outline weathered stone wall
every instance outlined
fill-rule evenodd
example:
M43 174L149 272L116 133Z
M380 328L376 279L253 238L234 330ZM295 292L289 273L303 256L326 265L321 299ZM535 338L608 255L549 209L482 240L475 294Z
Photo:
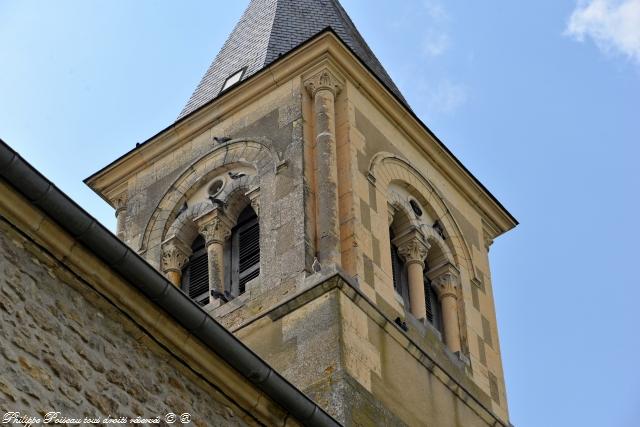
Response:
M274 305L282 296L294 291L304 278L313 260L313 253L305 231L305 187L303 171L303 134L300 83L294 79L183 142L174 150L152 161L128 181L125 229L125 241L159 270L162 253L161 244L167 237L167 231L184 201L215 174L237 165L254 168L257 176L254 181L259 187L258 199L261 236L260 277L249 285L247 293L230 305L222 307L212 314L227 326L238 325L264 308ZM228 143L220 143L215 139L223 137L233 138ZM256 148L246 149L244 141ZM173 191L177 196L166 196Z
M306 393L338 420L348 426L417 426L432 425L442 427L494 426L497 420L491 413L491 401L467 375L465 365L444 348L435 331L425 331L424 326L409 320L408 331L401 331L389 316L394 315L391 306L382 308L364 299L362 293L336 275L314 283L309 281L309 287L276 309L236 331L236 335L295 385Z
M388 188L383 188L382 182L394 182L412 192L421 185L416 176L395 165L379 168L378 175L372 174L372 167L380 157L398 158L412 165L436 190L422 195L428 205L440 200L446 208L441 210L439 219L455 226L445 230L449 235L448 243L457 257L461 277L460 314L463 352L470 358L472 368L470 375L485 393L492 397L492 410L507 420L507 406L490 275L485 223L482 214L470 199L461 192L432 160L422 151L357 87L347 83L346 89L338 99L339 143L344 147L339 153L341 176L340 187L342 212L343 268L359 280L362 291L379 304L392 306L401 314L408 310L394 295L392 284L388 228Z
M27 240L0 217L0 412L19 411L24 415L41 416L48 411L59 411L68 418L128 417L161 418L171 412L176 414L189 413L195 426L253 425L252 419L211 385L200 379L148 336L123 313L87 285L50 259L39 247Z
M186 138L161 157L151 159L128 183L126 234L127 242L157 268L160 264L162 241L181 200L196 189L187 186L203 185L200 181L178 180L184 173L207 177L210 169L241 162L255 167L259 182L261 248L260 277L251 282L246 293L221 306L206 308L216 319L233 331L302 289L318 247L317 225L320 217L332 212L317 212L318 191L313 103L297 76L277 86L226 116L217 119L196 135ZM419 193L425 210L430 209L428 217L445 223L445 233L460 272L457 307L463 359L471 360L466 375L474 381L482 398L490 395L489 407L505 421L508 417L485 235L489 233L482 213L433 159L429 157L359 87L348 81L335 99L336 151L338 178L341 267L358 282L361 291L379 307L384 307L402 318L410 318L409 310L393 289L389 251L389 187L391 183L412 195ZM241 140L258 141L263 154L247 156L248 149L231 145ZM374 171L373 166L381 156L399 159L412 167L414 173L391 162ZM308 359L283 353L279 357L305 364L318 362L318 354L302 352ZM367 327L347 332L354 342L364 339ZM353 374L352 379L369 391L371 381ZM286 351L299 352L290 340L282 343ZM224 135L235 139L225 145L215 140ZM176 191L179 196L166 203L166 193ZM353 371L372 368L353 363ZM145 237L146 232L162 236L150 240ZM445 353L439 341L433 350ZM275 365L282 369L291 369L286 365Z

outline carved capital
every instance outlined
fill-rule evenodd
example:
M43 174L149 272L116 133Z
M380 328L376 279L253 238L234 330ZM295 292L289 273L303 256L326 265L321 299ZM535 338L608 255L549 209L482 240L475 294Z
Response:
M162 260L162 271L166 273L173 271L181 272L189 258L189 251L181 244L175 241L171 241L163 245Z
M231 227L228 221L219 216L217 216L202 224L199 228L199 232L204 238L207 246L214 243L223 244L231 235Z
M113 204L115 208L115 216L117 217L119 216L121 212L125 211L127 207L128 197L129 196L125 193L121 193L113 202Z
M441 300L447 297L452 297L457 300L458 279L457 275L451 272L447 272L442 274L433 280L432 279L432 284L438 296Z
M303 84L313 98L316 94L316 93L322 90L329 90L335 97L342 89L343 85L329 69L324 69L306 80Z
M424 261L427 255L430 246L424 239L421 232L415 229L394 240L397 245L399 254L407 264L420 263L424 269Z

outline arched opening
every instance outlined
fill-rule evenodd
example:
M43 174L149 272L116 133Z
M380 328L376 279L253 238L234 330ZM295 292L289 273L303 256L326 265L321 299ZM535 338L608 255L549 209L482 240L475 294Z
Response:
M428 278L427 273L430 269L426 263L423 277L425 289L425 296L426 318L427 321L440 332L442 333L443 329L442 324L442 314L440 302L436 292L430 279Z
M400 255L397 247L394 243L395 235L393 228L389 227L389 233L390 241L392 274L394 290L401 296L406 307L410 307L410 299L406 266L404 261Z
M443 249L444 245L444 241L439 241L435 238L429 238L430 248L425 261L424 277L425 285L425 293L427 312L427 318L434 327L442 333L444 330L442 316L442 305L432 283L429 276L433 269L437 269L451 261Z
M231 296L235 297L245 292L247 283L259 276L260 272L260 240L259 219L252 207L249 205L239 214L236 226L233 228L230 241L230 250L228 250L227 262L230 267L230 273L225 281L228 285L226 287Z
M182 271L181 288L188 296L201 306L203 306L209 303L209 286L208 259L204 236L198 235L193 242L191 246L192 254Z
M397 238L404 235L412 226L408 213L402 208L398 206L393 206L390 211L393 215L393 219L389 227L389 235L391 255L392 274L394 290L401 296L406 308L410 306L410 294L408 278L408 273L405 259L401 256L396 237Z

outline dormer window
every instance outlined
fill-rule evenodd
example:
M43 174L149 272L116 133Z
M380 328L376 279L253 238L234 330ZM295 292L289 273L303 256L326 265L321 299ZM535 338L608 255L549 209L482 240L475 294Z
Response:
M242 78L246 69L247 68L243 68L230 76L226 79L223 86L221 90L222 93L239 82Z

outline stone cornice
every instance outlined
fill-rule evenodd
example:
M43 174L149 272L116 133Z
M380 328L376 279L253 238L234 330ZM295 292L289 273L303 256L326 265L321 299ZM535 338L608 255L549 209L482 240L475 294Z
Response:
M451 182L483 215L483 219L495 228L499 235L515 227L517 222L486 189L412 112L406 109L346 47L330 30L312 39L225 94L173 124L84 181L109 203L113 205L114 190L140 170L173 149L181 142L224 120L235 112L251 103L265 93L323 63L330 63L344 75L349 77L349 82L363 92L403 134L433 160L434 164Z

